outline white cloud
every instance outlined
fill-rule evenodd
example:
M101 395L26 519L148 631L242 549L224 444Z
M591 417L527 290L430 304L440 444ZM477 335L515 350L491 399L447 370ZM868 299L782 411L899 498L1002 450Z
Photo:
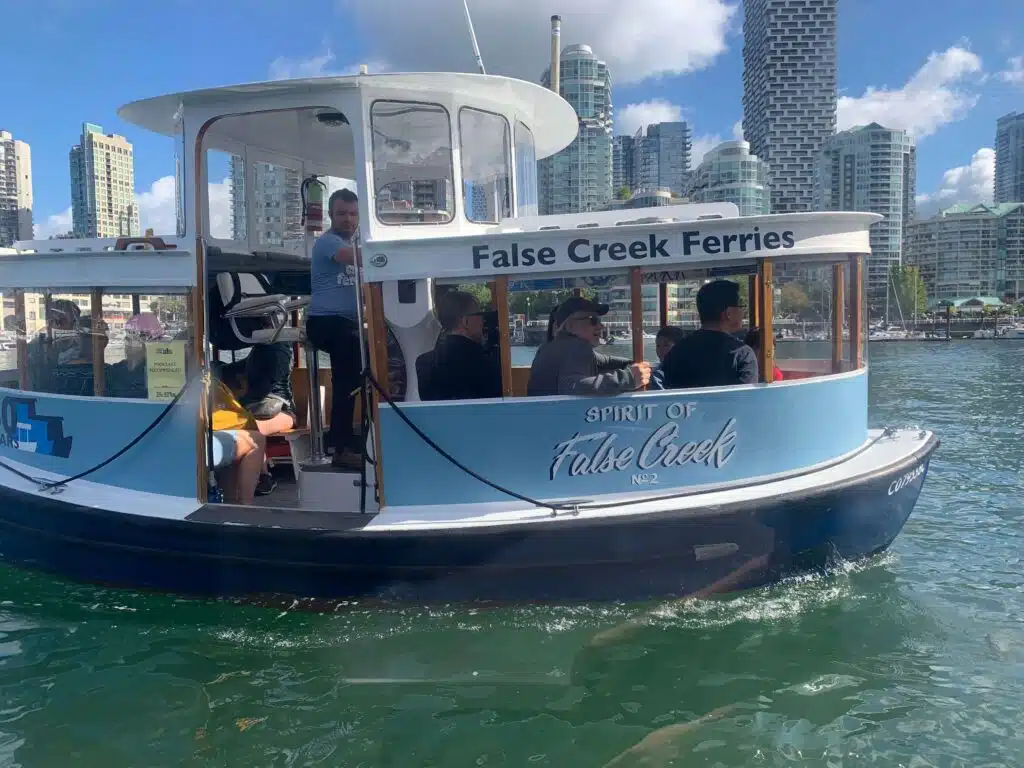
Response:
M962 118L976 105L979 97L970 88L973 76L981 77L982 61L977 55L964 48L954 46L941 53L931 53L922 67L899 89L869 87L861 97L842 96L838 102L838 128L842 131L853 126L876 122L888 128L906 130L918 139L931 135L944 125Z
M48 216L44 222L40 223L38 222L34 223L34 239L41 240L54 236L64 234L72 230L72 210L69 206L67 209L61 212Z
M619 133L632 135L639 129L647 125L665 122L673 122L682 120L682 108L678 105L673 104L664 99L658 98L644 102L629 104L617 111L616 118Z
M335 55L331 49L327 48L324 53L304 59L298 58L278 57L269 64L269 76L272 80L321 77L328 76L344 76L358 74L360 65L356 64L338 68ZM378 73L387 69L385 62L375 60L366 62L369 73Z
M691 168L696 169L700 164L706 154L727 139L718 134L706 134L692 139L691 146Z
M995 167L995 153L993 149L985 147L978 150L973 155L969 164L949 169L945 173L939 189L929 194L920 194L916 196L918 218L926 218L949 206L961 203L991 203L993 198L993 187Z
M1024 86L1024 56L1018 56L1009 59L1007 63L1008 67L1007 69L998 73L998 78L1005 83Z
M742 123L742 119L735 122L733 126L733 136L734 140L744 140L744 135Z
M151 228L157 236L175 236L177 229L175 195L175 180L173 174L156 179L148 190L136 194L136 200L139 210L141 232ZM214 238L231 238L231 223L230 178L226 178L221 181L209 184L210 230Z
M727 50L726 37L737 15L738 1L716 0L574 0L476 0L469 3L478 42L487 73L507 75L535 81L550 62L550 14L557 13L562 16L561 45L584 43L591 46L599 58L608 62L614 84L633 83L649 77L679 74L702 69ZM356 22L359 37L374 46L375 52L401 71L477 71L464 16L458 2L437 3L420 0L337 0L339 15Z

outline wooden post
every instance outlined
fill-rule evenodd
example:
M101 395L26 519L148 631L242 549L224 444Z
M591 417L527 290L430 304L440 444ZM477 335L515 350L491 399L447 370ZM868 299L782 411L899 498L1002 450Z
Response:
M642 275L639 267L630 267L631 302L632 353L634 362L641 362L644 358L643 320Z
M859 254L852 254L849 258L850 265L848 298L847 302L851 369L857 369L863 367L863 317L862 313L863 269L863 257Z
M749 328L758 328L760 321L760 274L756 274L748 276Z
M102 297L103 293L102 288L94 288L91 292L90 303L91 325L92 371L95 396L105 396L105 362L104 358L107 338L106 327L103 317Z
M208 448L207 431L213 417L209 410L211 404L213 383L208 387L200 387L199 392L200 405L196 412L196 466L197 500L205 504L208 500L209 485L207 452ZM193 336L186 341L186 351L185 360L186 378L200 372L205 372L205 341L204 332L197 327L197 319L205 315L205 305L200 288L192 287L189 291L186 307L187 328L193 329ZM197 249L201 249L201 239L197 237ZM202 256L197 254L197 262L202 263Z
M363 288L363 296L368 335L369 357L369 365L371 373L383 389L389 392L389 373L386 324L384 316L382 287L380 283L364 283ZM378 503L380 507L384 507L383 463L379 414L380 410L380 394L373 388L370 393L370 417L374 432L374 444L375 448L374 465L376 479ZM336 397L342 393L334 393Z
M844 308L844 264L836 263L833 268L832 335L832 373L840 373L843 369L843 348Z
M665 283L658 283L659 328L663 328L669 325L669 314L668 285Z
M491 285L491 294L493 306L497 312L497 318L499 334L499 348L503 397L513 397L511 354L510 323L508 280L508 275L499 275Z
M761 340L759 358L759 363L761 382L770 383L774 380L774 345L773 322L773 264L771 260L761 258L757 260L759 283L757 292L760 318L759 324Z
M16 347L17 353L17 363L19 379L19 388L24 391L31 391L31 383L28 368L28 345L25 300L25 290L19 289L14 291Z

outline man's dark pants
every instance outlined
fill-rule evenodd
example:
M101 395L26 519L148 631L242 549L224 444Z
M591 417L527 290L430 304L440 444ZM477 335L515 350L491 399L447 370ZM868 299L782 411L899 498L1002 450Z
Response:
M307 337L314 348L329 354L332 373L332 402L330 432L331 444L339 455L345 449L361 452L361 447L354 444L353 425L355 398L352 392L361 386L361 359L359 334L356 322L350 318L338 315L308 316L306 323Z

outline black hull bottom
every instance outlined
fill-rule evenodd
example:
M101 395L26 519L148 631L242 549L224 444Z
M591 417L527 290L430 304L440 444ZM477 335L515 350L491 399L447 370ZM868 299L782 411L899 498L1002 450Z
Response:
M491 528L464 528L411 532L380 531L354 524L344 530L269 528L153 518L78 507L53 498L0 487L0 555L9 562L88 582L209 597L259 598L274 595L331 600L372 599L411 601L573 601L632 600L720 593L759 586L793 574L827 567L833 561L865 558L888 548L911 514L925 480L928 462L938 442L933 438L905 460L859 480L767 501L757 500L713 508L600 519L580 517Z

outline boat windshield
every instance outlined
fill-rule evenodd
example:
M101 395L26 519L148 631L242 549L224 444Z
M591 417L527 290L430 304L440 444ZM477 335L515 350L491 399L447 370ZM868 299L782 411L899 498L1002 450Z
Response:
M429 224L443 224L454 220L455 210L450 118L447 109L435 104L377 100L371 106L373 173L376 215L381 223L394 225Z

